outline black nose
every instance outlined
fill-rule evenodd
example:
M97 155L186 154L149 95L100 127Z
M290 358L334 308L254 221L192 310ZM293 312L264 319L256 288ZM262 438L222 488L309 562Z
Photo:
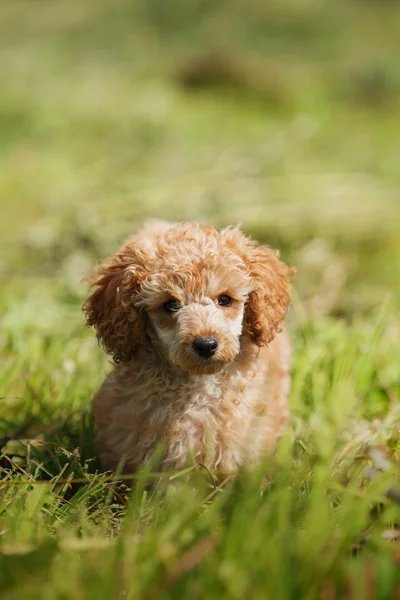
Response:
M205 358L210 358L215 352L218 346L218 340L212 337L199 337L193 341L193 347L195 351L200 357Z

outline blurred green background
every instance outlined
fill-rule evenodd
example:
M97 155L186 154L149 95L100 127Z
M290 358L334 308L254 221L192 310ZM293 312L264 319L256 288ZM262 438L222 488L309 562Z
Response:
M0 148L2 168L0 180L0 266L3 295L9 308L20 298L17 318L49 323L52 301L59 305L53 316L58 322L60 302L76 310L87 288L80 281L96 261L110 253L146 217L210 222L218 226L242 222L246 231L282 250L284 259L299 268L296 286L304 317L326 314L351 318L379 306L390 296L398 307L400 239L400 118L400 7L397 1L340 0L333 2L318 0L192 0L86 0L18 1L2 2L0 21Z

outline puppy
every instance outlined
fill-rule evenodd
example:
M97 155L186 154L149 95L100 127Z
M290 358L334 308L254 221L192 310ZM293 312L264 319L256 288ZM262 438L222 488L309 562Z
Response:
M115 361L113 368L94 397L93 411L102 468L113 470L122 465L125 473L132 473L150 461L157 446L162 445L161 469L178 469L196 462L224 473L232 472L243 464L254 464L274 448L288 421L287 397L289 388L290 344L282 324L290 304L290 283L293 273L269 247L256 245L236 227L221 230L191 222L173 225L161 222L147 224L100 267L90 284L94 290L83 305L88 325L96 327L98 340Z

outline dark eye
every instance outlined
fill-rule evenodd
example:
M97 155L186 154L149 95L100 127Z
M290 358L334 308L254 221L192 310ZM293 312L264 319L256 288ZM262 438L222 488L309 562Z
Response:
M218 304L221 306L230 306L232 302L232 298L229 296L225 294L223 294L218 297Z
M178 300L173 299L168 301L164 304L164 308L169 312L174 313L172 312L177 312L181 307L181 306Z

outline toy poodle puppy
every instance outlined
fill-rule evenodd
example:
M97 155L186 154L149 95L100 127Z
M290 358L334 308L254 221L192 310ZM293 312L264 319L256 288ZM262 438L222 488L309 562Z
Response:
M243 464L253 464L274 448L287 423L290 356L290 345L282 324L290 304L290 281L293 273L269 247L257 245L235 228L216 229L191 222L174 225L162 222L150 222L106 262L99 267L91 283L94 290L84 304L88 324L96 328L99 341L107 352L113 356L115 364L94 398L94 417L101 463L104 469L122 469L127 473L135 472L150 460L158 446L162 446L161 469L178 469L197 462L224 473L232 472Z

